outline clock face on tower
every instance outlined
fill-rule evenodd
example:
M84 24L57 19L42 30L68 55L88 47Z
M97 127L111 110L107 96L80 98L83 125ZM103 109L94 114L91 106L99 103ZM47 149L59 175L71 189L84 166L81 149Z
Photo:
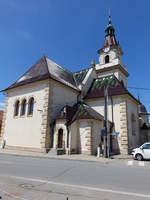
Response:
M110 47L106 47L105 49L104 47L104 51L105 53L109 51L110 49Z

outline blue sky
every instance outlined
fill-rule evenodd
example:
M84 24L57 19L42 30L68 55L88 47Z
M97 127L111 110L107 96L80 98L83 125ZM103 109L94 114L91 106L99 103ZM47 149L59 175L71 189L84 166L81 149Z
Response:
M108 21L108 10L111 9L113 26L115 26L116 32L116 37L120 44L124 52L123 61L131 76L128 79L128 86L131 86L143 88L150 88L149 79L150 81L150 63L149 58L150 50L150 14L149 10L150 4L150 0L127 0L123 1L119 0L0 0L0 86L0 90L5 88L15 81L20 76L44 54L51 59L72 71L75 71L89 66L92 58L94 58L96 63L98 63L98 57L97 50L103 45L104 37L104 31ZM148 111L150 111L150 91L142 90L132 90L131 91L136 97L139 92L141 100L147 107ZM0 107L2 107L5 98L4 94L0 94Z

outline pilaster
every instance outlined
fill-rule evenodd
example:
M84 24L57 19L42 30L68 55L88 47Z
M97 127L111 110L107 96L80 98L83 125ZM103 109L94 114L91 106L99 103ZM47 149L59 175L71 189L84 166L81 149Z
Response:
M41 148L47 150L45 149L49 148L50 144L50 118L49 114L50 106L50 80L49 82L48 80L47 85L44 90L45 95L44 96L44 103L42 117L42 124L41 139Z
M122 154L126 154L124 155L128 154L128 124L127 109L128 109L127 106L127 101L125 97L122 97L120 104L120 135L121 133L120 138L120 153Z
M87 126L85 130L86 132L86 137L85 135L86 143L85 141L86 151L85 150L84 154L91 155L92 153L92 123L89 123L89 124L88 128Z

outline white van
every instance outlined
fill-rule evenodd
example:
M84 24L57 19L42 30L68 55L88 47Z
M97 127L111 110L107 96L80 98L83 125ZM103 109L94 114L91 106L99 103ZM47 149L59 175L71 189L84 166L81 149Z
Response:
M143 145L138 148L133 149L131 153L132 154L134 159L136 159L140 161L144 159L150 159L150 142L146 143L143 144Z

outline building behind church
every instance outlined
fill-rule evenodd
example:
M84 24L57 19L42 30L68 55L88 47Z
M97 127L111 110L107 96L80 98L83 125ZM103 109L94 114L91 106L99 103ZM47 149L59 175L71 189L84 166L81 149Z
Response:
M105 31L105 37L103 46L98 50L99 60L97 65L93 60L90 66L86 69L76 72L71 72L58 65L53 61L44 56L38 61L22 76L14 83L4 90L6 94L6 102L3 120L2 129L1 141L5 141L5 148L16 149L21 149L31 151L38 151L43 152L61 150L65 153L76 153L94 155L99 144L103 142L104 122L104 95L105 89L108 85L108 132L110 149L112 153L116 153L127 154L144 140L142 135L143 131L146 136L149 129L148 115L146 109L142 113L141 111L144 107L139 100L134 97L127 89L127 79L129 74L122 62L122 58L123 52L115 36L115 30L109 16L109 21Z

